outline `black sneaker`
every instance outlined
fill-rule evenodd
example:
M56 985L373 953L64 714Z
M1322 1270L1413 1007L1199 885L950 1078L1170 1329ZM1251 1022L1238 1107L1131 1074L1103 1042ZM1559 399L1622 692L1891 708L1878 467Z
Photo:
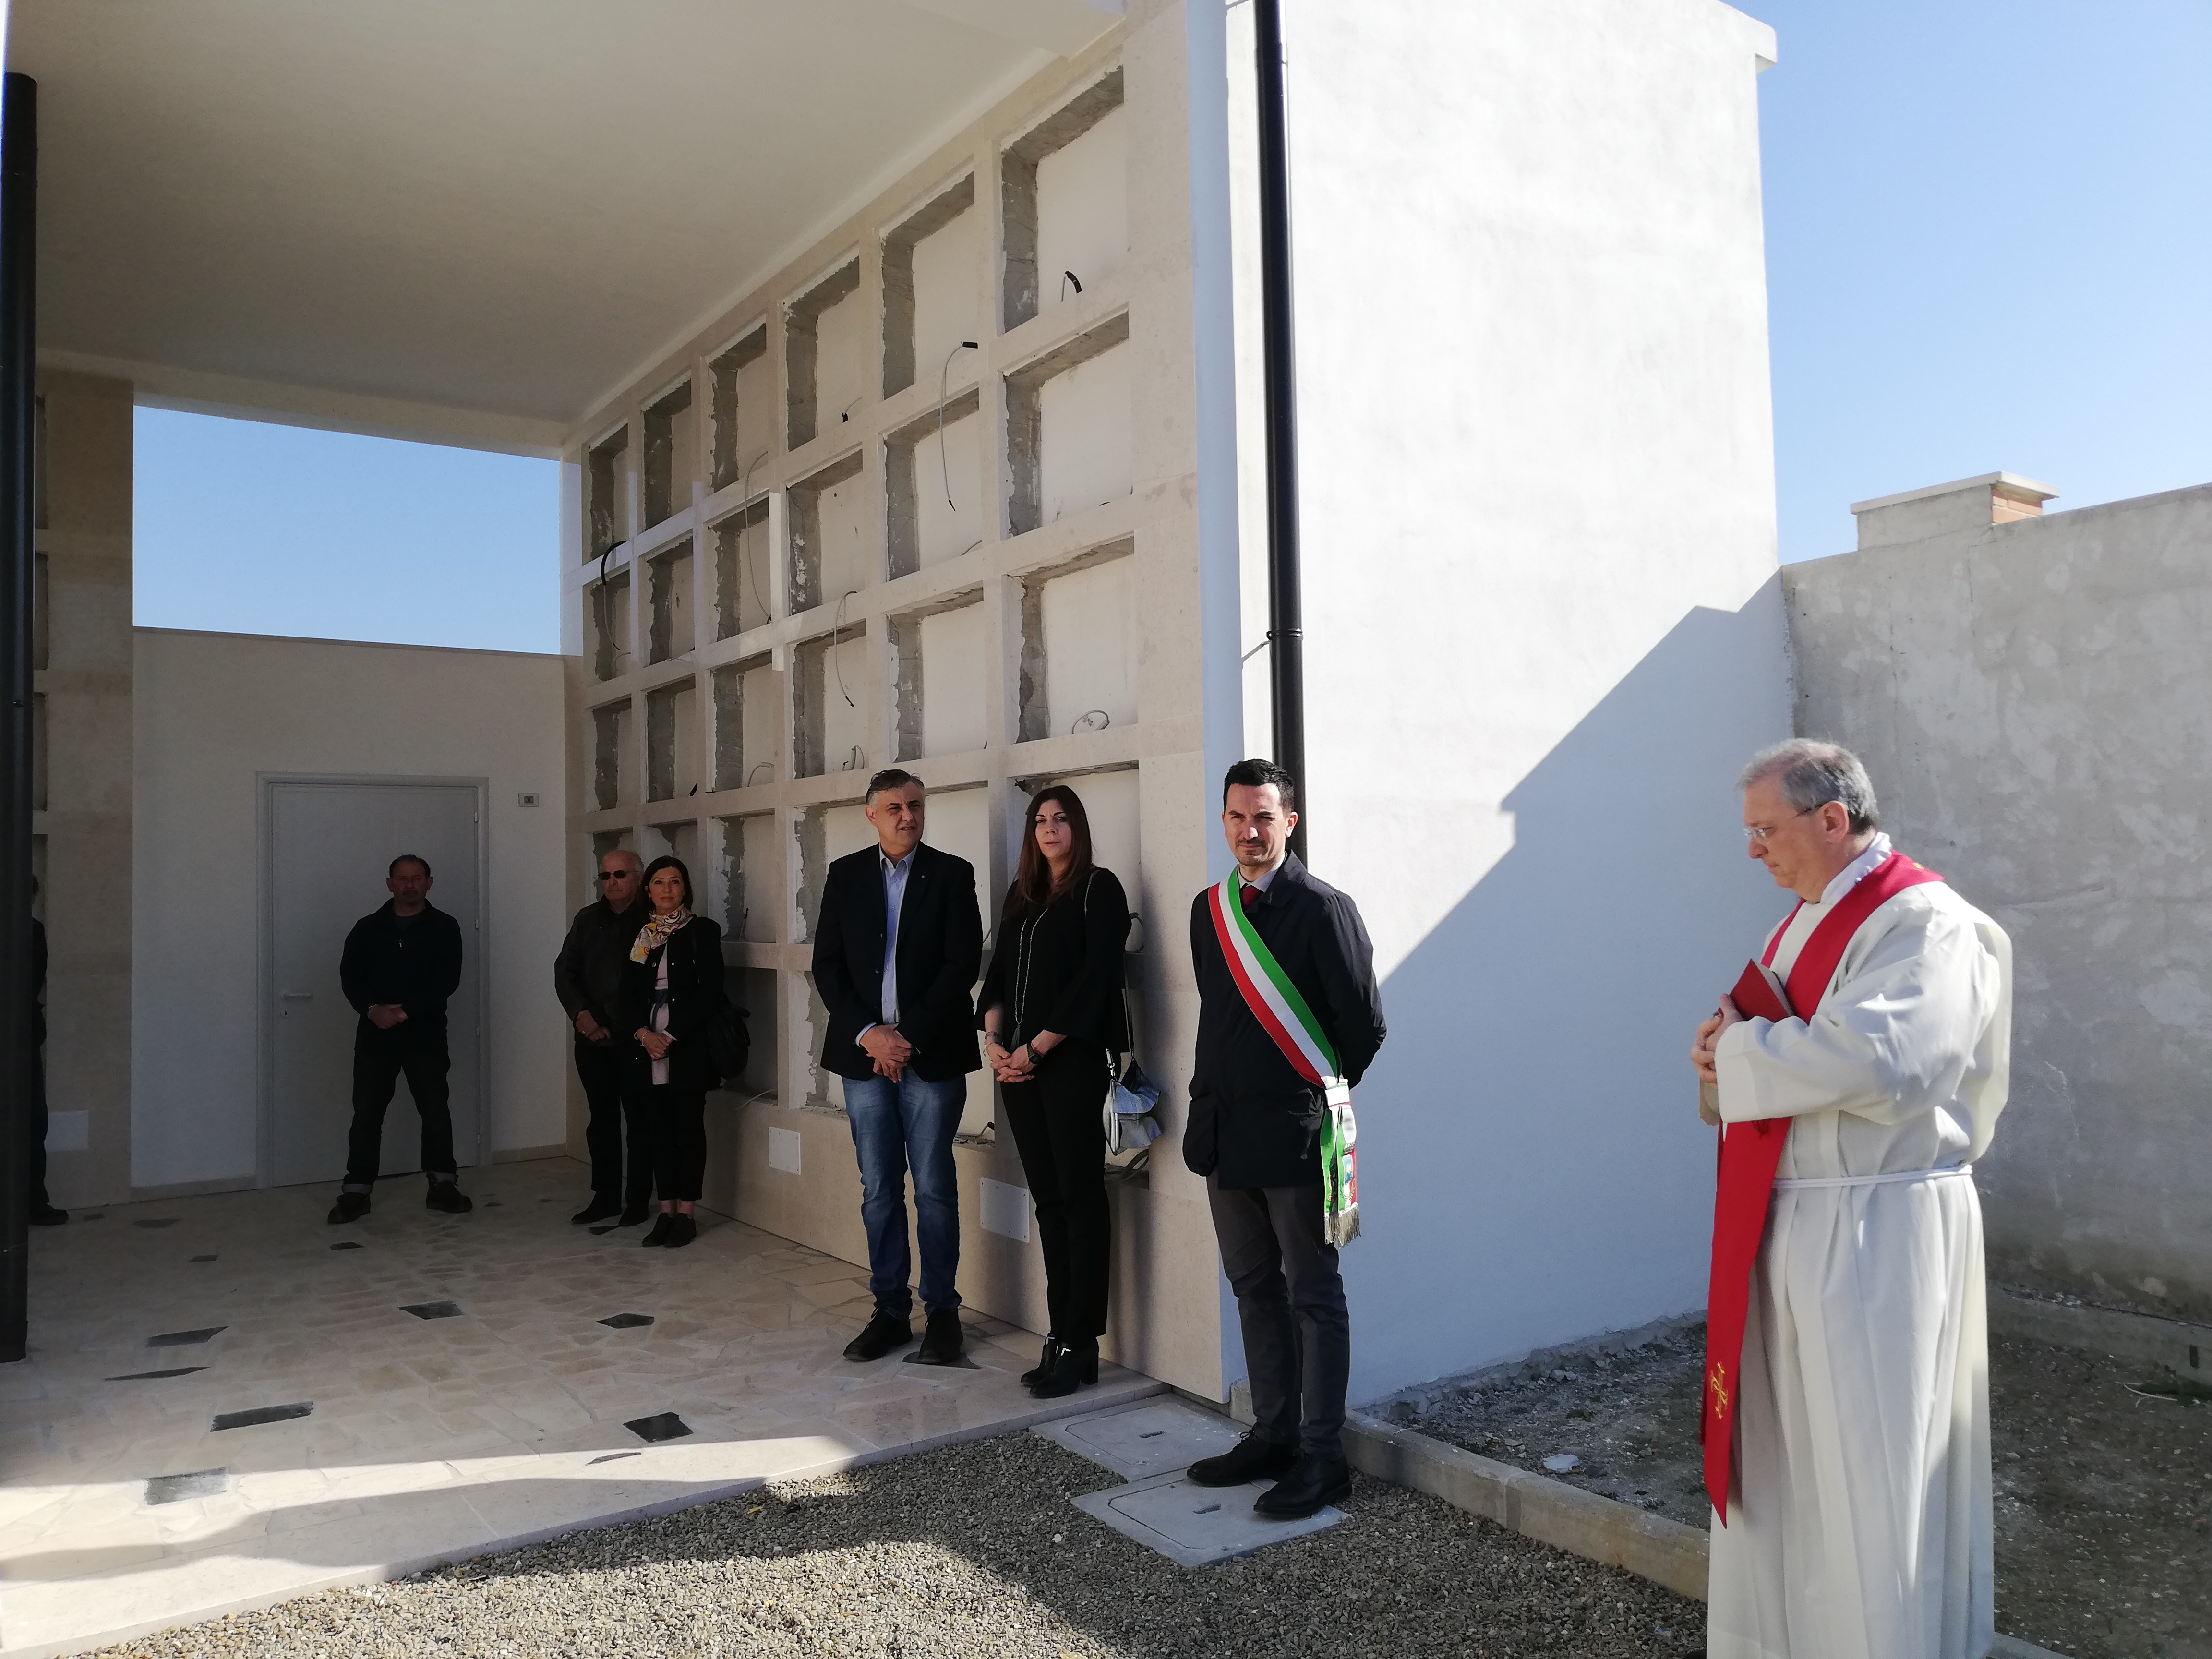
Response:
M1302 1454L1281 1480L1255 1500L1254 1511L1264 1519L1297 1520L1309 1517L1325 1507L1346 1502L1352 1491L1352 1471L1341 1455L1331 1458Z
M669 1243L678 1218L673 1211L660 1212L652 1229L641 1241L641 1247L659 1248Z
M1290 1472L1297 1461L1297 1447L1272 1443L1261 1438L1256 1431L1248 1431L1234 1447L1225 1453L1192 1463L1186 1476L1194 1485L1211 1487L1233 1486L1260 1480L1279 1480Z
M924 1334L914 1363L924 1364L949 1365L958 1363L965 1343L957 1310L948 1309L932 1311L927 1315Z
M342 1192L326 1218L329 1224L336 1224L353 1222L368 1214L371 1207L370 1195L366 1193Z
M426 1208L447 1214L463 1214L471 1212L474 1206L471 1200L459 1191L456 1182L450 1181L431 1181L426 1198Z
M908 1345L915 1340L908 1318L890 1316L879 1310L874 1314L862 1331L843 1350L844 1358L862 1363L876 1360L896 1349Z

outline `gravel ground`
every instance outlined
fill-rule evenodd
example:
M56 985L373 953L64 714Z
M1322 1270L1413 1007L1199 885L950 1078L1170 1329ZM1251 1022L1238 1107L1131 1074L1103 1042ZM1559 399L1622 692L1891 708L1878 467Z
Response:
M2153 1368L2045 1343L1997 1337L1990 1342L1997 1624L2000 1631L2079 1659L2204 1659L2212 1654L2212 1401L2160 1395L2174 1385ZM1516 1368L1425 1390L1425 1407L1407 1405L1392 1413L1420 1430L1483 1455L1702 1526L1708 1523L1696 1434L1704 1331L1700 1323L1662 1333L1626 1353L1551 1350ZM1580 1466L1564 1473L1545 1469L1544 1458L1576 1454Z
M961 1445L630 1525L603 1528L398 1583L316 1595L101 1652L138 1659L251 1654L257 1659L393 1659L417 1656L841 1656L906 1659L971 1654L1004 1659L1190 1659L1200 1656L1495 1656L1497 1659L1594 1659L1702 1653L1703 1608L1635 1578L1532 1542L1427 1497L1362 1479L1348 1520L1336 1528L1205 1570L1185 1570L1094 1521L1066 1500L1117 1479L1049 1441L1026 1433Z

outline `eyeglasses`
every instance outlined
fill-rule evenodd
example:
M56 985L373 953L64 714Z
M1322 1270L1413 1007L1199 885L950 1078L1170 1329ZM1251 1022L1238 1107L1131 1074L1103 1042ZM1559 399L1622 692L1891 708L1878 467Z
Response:
M638 872L626 870L610 872L601 871L597 877L598 881L603 884L611 882L636 879Z
M1747 844L1768 842L1778 831L1773 826L1743 826L1743 833ZM1822 802L1792 815L1793 820L1819 811L1830 802Z

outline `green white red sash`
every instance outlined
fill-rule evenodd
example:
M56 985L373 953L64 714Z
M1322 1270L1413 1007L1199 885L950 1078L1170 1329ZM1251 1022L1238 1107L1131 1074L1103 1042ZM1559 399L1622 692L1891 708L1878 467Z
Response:
M1243 912L1241 874L1234 870L1207 894L1217 939L1232 977L1249 1009L1302 1078L1325 1093L1325 1111L1320 1137L1327 1234L1332 1244L1346 1244L1359 1231L1356 1163L1356 1129L1349 1085L1341 1078L1334 1047L1303 997Z

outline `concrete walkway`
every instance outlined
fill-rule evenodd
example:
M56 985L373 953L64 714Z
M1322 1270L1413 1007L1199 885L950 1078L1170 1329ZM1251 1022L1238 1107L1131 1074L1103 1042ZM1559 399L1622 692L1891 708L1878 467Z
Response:
M843 1362L839 1352L868 1312L864 1273L850 1265L732 1222L711 1225L684 1251L641 1250L636 1229L596 1237L566 1218L583 1198L580 1166L557 1159L470 1172L476 1213L451 1218L424 1211L416 1181L384 1182L369 1219L342 1229L323 1223L331 1188L289 1188L120 1206L33 1236L32 1358L0 1370L0 1647L9 1658L71 1652L336 1585L374 1580L617 1521L1138 1399L1162 1385L1109 1366L1097 1388L1050 1403L1033 1401L1014 1378L1035 1361L1038 1339L994 1320L969 1322L970 1370Z

